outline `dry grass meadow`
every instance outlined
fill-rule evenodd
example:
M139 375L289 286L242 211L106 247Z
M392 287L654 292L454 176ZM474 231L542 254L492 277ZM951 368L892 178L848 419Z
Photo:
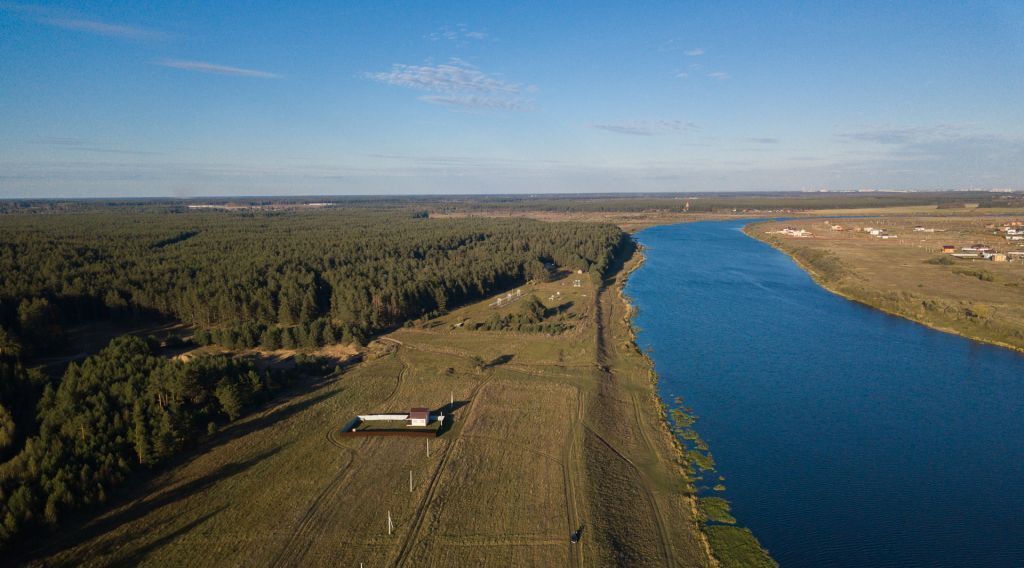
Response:
M598 291L585 276L569 275L553 282L524 286L550 308L560 304L573 328L559 335L473 330L471 323L483 321L493 312L515 311L517 304L494 309L485 301L393 333L369 346L365 361L235 424L167 473L130 490L103 515L66 533L32 561L49 566L130 564L212 566L610 566L713 566L674 441L663 420L648 361L635 349L627 323L626 305L615 283ZM357 413L407 410L417 405L453 414L452 429L429 441L418 437L338 436L339 428ZM583 527L582 539L573 545L569 535ZM395 531L388 535L387 516L390 511Z
M1007 241L997 229L1002 223L1024 220L1022 215L970 216L902 215L876 218L833 219L846 230L834 231L821 219L805 219L755 224L747 228L748 234L768 242L791 255L826 287L844 296L930 326L976 339L1017 349L1024 349L1024 262L997 262L980 259L955 259L941 252L943 245L954 245L957 251L975 244L985 244L1000 252L1024 250L1024 241ZM785 226L807 229L814 235L807 239L767 233ZM865 227L881 228L899 238L879 239L859 230ZM917 225L935 232L913 231Z

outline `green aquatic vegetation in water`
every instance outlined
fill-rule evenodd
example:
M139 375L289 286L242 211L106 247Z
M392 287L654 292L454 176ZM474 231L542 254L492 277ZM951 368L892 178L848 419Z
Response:
M670 415L674 424L678 427L683 428L690 428L696 421L696 417L683 411L683 410L677 408L670 411Z
M688 450L686 454L689 459L694 465L698 469L702 471L713 471L715 468L715 462L713 457L710 452L703 453L697 450Z
M707 521L732 525L738 521L731 515L731 505L726 499L719 497L707 497L699 499L699 507Z
M726 525L713 525L705 528L714 554L719 560L722 568L778 568L778 563L773 560L767 551L763 548L749 529Z
M689 441L694 442L701 439L699 435L696 431L692 429L687 428L685 429L679 429L677 430L680 436L685 440Z

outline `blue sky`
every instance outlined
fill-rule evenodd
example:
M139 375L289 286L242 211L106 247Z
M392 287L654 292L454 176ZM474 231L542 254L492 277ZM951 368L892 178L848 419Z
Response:
M25 4L0 1L0 197L310 194L496 193L852 189L1024 188L1024 3L1018 2L617 2L358 2L252 6L245 2L135 3L84 2Z

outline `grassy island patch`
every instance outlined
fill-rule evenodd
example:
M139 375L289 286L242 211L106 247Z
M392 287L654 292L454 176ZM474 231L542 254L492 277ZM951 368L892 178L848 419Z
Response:
M760 544L749 529L726 525L715 525L705 528L714 553L723 568L778 568L778 564Z
M728 501L719 497L705 497L699 499L699 506L707 521L732 525L737 523L736 518L731 515L731 507Z

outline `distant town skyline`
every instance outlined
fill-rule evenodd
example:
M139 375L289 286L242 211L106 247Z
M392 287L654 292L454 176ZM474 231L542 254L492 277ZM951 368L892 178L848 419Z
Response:
M194 197L198 196L771 191L886 189L1024 189L1024 4L1017 2L726 2L713 4L594 2L475 3L457 7L444 3L336 3L234 7L223 3L119 8L99 2L0 3L0 197Z

